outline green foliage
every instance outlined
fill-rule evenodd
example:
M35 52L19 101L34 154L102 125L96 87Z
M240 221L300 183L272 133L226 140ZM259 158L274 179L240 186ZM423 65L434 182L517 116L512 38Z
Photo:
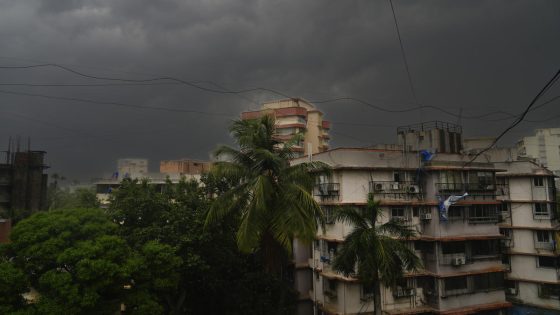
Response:
M211 201L207 196L222 191L227 191L230 183L205 175L203 188L196 182L183 180L173 185L169 182L159 190L146 181L127 180L123 181L121 187L113 192L108 211L113 220L120 223L118 233L134 248L141 253L135 263L141 266L134 277L135 284L126 304L131 305L136 313L154 314L158 313L157 306L162 305L161 313L170 314L291 314L298 298L289 285L277 278L263 274L261 264L250 255L241 254L237 249L235 237L235 228L238 223L237 218L231 217L204 229L204 220ZM141 308L135 306L137 301L146 301Z
M222 157L229 162L216 162L212 169L211 178L215 181L221 179L235 184L229 190L220 192L212 204L206 219L206 226L214 224L233 214L240 216L237 232L237 243L240 250L247 253L260 249L265 259L265 265L268 271L279 270L286 257L292 254L292 242L295 237L308 242L314 239L318 229L317 221L323 224L322 210L311 194L315 181L314 172L327 170L323 163L306 163L290 166L289 160L293 157L292 146L300 140L300 135L283 145L277 140L274 119L268 115L256 120L243 120L235 121L230 129L239 150L226 146L219 147L214 154L218 157Z
M95 190L92 188L78 188L71 192L68 188L62 189L55 185L50 185L48 189L48 209L64 209L87 208L99 208L100 204L96 196Z
M29 290L29 284L26 275L12 264L6 261L0 261L0 314L7 314L22 308L25 304L22 294Z
M79 210L61 210L36 214L20 222L14 229L11 236L12 243L7 246L7 253L11 255L15 266L24 271L29 277L31 284L40 294L39 300L30 310L40 314L76 314L80 313L103 314L112 314L117 310L124 295L123 285L129 282L132 271L130 257L134 256L126 242L114 235L118 226L107 219L104 213L96 209L81 209Z

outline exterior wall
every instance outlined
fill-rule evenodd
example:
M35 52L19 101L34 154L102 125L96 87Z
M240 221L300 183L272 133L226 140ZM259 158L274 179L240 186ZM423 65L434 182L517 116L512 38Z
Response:
M148 159L136 159L126 158L124 159L119 159L117 162L117 169L119 173L119 176L123 178L127 176L133 178L142 178L148 174Z
M182 160L166 160L160 162L160 173L175 174L188 174L192 175L197 174L201 174L209 171L211 166L210 162L199 161L184 159Z
M555 175L560 176L560 128L550 128L546 129L537 129L534 136L525 137L520 141L518 143L518 149L521 155L535 158L546 167L554 172Z
M558 299L544 298L539 296L539 292L538 283L528 282L518 282L518 293L515 297L516 300L518 300L524 304L526 303L530 305L542 307L547 309L556 310L556 315L560 310L560 302ZM536 312L533 314L540 314L540 312Z

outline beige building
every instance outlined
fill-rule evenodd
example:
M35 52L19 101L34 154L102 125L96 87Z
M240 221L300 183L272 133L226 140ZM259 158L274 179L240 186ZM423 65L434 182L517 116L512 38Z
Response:
M534 136L523 137L517 144L519 155L534 158L541 164L554 172L555 176L560 176L560 128L549 128L545 129L537 129Z
M211 162L206 161L202 161L187 159L181 159L177 160L165 160L160 162L160 173L167 174L171 174L192 175L205 173L209 171L211 167Z
M272 115L276 118L277 137L282 141L289 141L295 134L304 133L304 140L293 148L297 156L302 156L311 153L318 153L328 150L329 146L329 136L330 122L323 119L323 113L317 109L314 105L304 100L295 98L268 102L264 103L260 110L243 112L241 116L242 119L254 119L264 115Z
M342 148L312 155L314 161L321 161L334 168L330 178L321 178L314 192L327 217L327 228L324 234L320 232L310 251L303 246L295 247L294 254L296 267L303 271L308 266L307 272L296 272L295 283L302 299L309 298L316 314L374 314L372 295L353 277L346 277L333 270L332 265L339 247L353 227L330 219L335 206L364 207L369 193L380 201L384 215L381 223L395 219L402 220L419 233L409 244L423 261L424 269L409 275L396 287L382 288L382 311L386 314L504 314L512 304L505 299L504 274L508 269L502 262L500 246L503 238L499 224L502 201L498 196L497 175L504 170L481 159L466 165L471 156L455 153L438 153L429 161L422 159L418 151L402 145L406 150ZM413 139L413 135L428 137L432 134L439 137L438 141L426 139L434 152L453 151L452 141L458 141L454 133L458 126L431 122L406 128L407 143L416 143L416 150L421 139ZM461 195L468 191L469 196L451 207L446 221L439 214L439 201L453 195ZM303 163L307 158L299 158L292 163Z
M519 157L516 149L506 148L488 150L482 158L493 162L496 167L506 171L497 174L497 187L498 197L503 203L501 209L500 233L504 236L502 243L503 263L507 267L505 289L507 299L514 303L513 310L520 314L560 314L560 248L558 247L560 227L554 175L551 171L532 160L524 157ZM469 141L471 152L476 152L477 148L475 143L482 144L478 149L488 147L482 140L475 140Z
M123 178L127 177L134 178L141 178L145 176L148 172L148 160L140 158L123 158L117 160L117 164L118 176L114 176L116 177Z

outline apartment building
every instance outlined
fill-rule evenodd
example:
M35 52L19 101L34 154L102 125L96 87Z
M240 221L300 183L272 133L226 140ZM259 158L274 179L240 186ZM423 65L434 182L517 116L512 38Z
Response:
M502 236L499 225L502 200L498 197L497 174L503 171L492 163L477 161L467 164L470 157L462 154L447 152L455 150L457 137L454 133L461 130L455 125L432 122L398 129L411 145L420 143L420 139L412 140L414 134L420 135L428 130L435 135L445 135L436 141L432 138L433 151L438 152L429 160L422 158L418 151L411 151L405 146L406 150L341 148L313 155L313 160L324 162L333 168L332 176L321 178L314 192L327 217L327 228L324 234L319 232L310 252L298 247L294 253L296 264L303 266L303 260L307 259L309 267L306 274L302 271L296 274L295 281L302 298L308 297L314 307L314 314L373 314L372 294L351 276L346 277L333 270L332 263L336 256L338 247L353 227L330 219L335 207L342 206L364 207L369 193L380 202L384 215L381 223L394 219L402 220L419 233L409 243L423 262L424 268L416 273L408 274L399 286L382 289L382 309L385 314L504 314L512 304L506 300L504 288L504 273L508 269L502 264L501 250ZM461 195L466 192L470 195L449 208L447 219L440 217L438 203L452 195ZM294 163L306 162L306 158L299 158Z
M520 156L535 158L538 162L552 171L553 171L556 176L560 176L560 128L546 128L542 129L537 129L534 136L523 137L517 144L518 152Z
M304 140L293 148L294 152L296 156L302 156L311 153L318 153L328 150L329 146L329 138L330 122L323 119L323 113L316 108L313 104L302 99L295 98L271 101L264 103L260 110L243 112L241 116L243 120L259 118L263 115L271 115L275 117L277 134L278 139L282 141L287 141L293 138L293 136L299 133L304 133Z

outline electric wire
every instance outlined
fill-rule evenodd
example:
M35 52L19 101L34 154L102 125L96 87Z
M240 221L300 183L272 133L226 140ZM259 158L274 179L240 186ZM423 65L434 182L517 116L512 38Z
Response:
M97 86L158 85L185 85L213 93L240 95L246 93L258 91L267 91L288 98L293 98L288 95L274 89L260 87L237 90L229 90L212 81L187 81L177 78L168 76L164 76L145 79L138 79L120 78L92 75L78 71L67 66L53 63L17 66L0 66L0 69L29 69L49 67L53 67L83 77L98 80L117 81L125 83L101 84L40 84L18 83L0 83L0 86L4 85L48 87L61 86ZM391 109L376 105L361 99L353 97L338 97L334 98L317 100L310 100L311 103L320 104L341 101L352 101L382 112L393 113L400 113L411 112L426 109L430 109L435 110L456 118L475 120L483 120L483 118L496 115L504 115L508 117L485 120L492 122L508 120L520 116L504 111L498 110L483 114L470 116L457 114L438 106L417 104L417 106L401 109ZM540 108L560 98L560 96L557 96L537 106L533 110ZM208 88L200 85L200 83L209 83L219 88L217 89ZM531 122L540 122L552 120L554 118L549 118L544 120L526 121ZM15 94L18 92L10 91L3 92ZM168 80L173 82L158 82L156 81ZM252 99L244 98L250 101L255 103Z
M475 154L473 158L471 158L469 162L465 163L464 168L470 164L475 160L481 155L489 150L506 134L517 125L522 122L525 117L541 96L545 94L556 82L560 77L560 68L555 74L546 84L532 100L521 115L511 124L498 135L490 145L482 150Z
M413 98L414 98L415 104L419 104L417 96L415 90L409 67L403 43L401 36L399 27L398 22L392 0L389 0L390 5L396 30L399 43L402 56L410 87Z
M95 100L71 97L56 96L34 93L19 92L3 90L0 90L0 93L10 95L14 95L34 97L67 101L71 101L85 103L94 104L115 106L139 109L144 109L162 111L170 112L187 113L199 114L203 115L214 116L237 117L235 115L222 112L214 112L182 109L178 108L162 107L143 105L131 104L118 102L108 101L99 101Z

